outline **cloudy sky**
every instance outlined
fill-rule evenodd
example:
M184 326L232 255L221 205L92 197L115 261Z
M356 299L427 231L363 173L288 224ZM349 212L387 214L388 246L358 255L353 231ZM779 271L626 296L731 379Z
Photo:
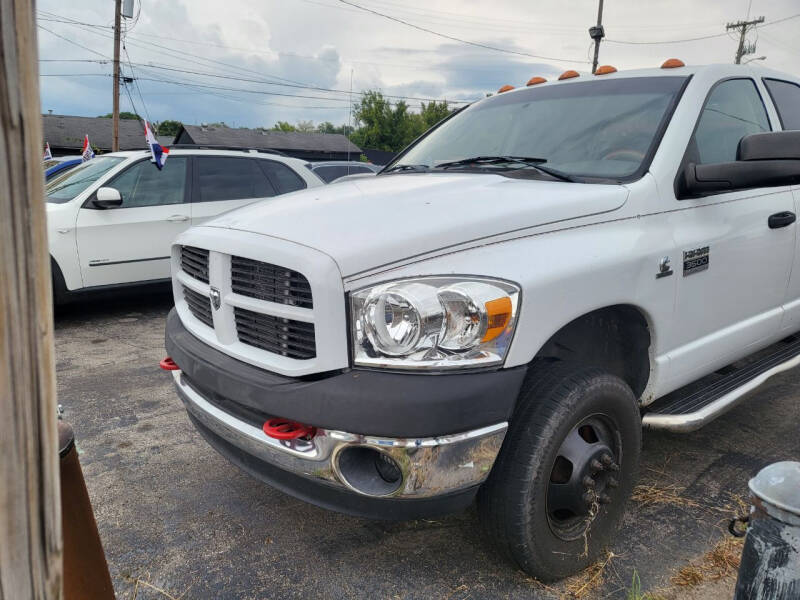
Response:
M188 123L223 121L234 126L272 126L277 120L347 123L351 80L354 100L363 89L378 89L398 101L402 96L414 110L423 99L473 100L507 83L519 86L536 74L550 78L568 68L590 73L591 43L586 29L596 21L597 0L267 0L134 0L136 17L126 21L123 75L136 78L122 91L121 111L133 108L152 120L175 119ZM624 69L655 66L672 55L692 64L732 62L739 38L725 33L726 22L764 15L766 23L747 37L758 49L748 58L766 56L762 64L800 76L800 3L796 0L605 0L604 22L607 40L601 47L600 62ZM111 111L112 32L114 0L38 0L42 111L94 117Z

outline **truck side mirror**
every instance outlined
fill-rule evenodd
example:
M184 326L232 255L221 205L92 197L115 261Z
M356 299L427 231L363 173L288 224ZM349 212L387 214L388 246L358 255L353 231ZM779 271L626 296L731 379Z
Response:
M740 140L737 152L737 161L712 164L703 164L687 163L683 173L680 194L681 198L701 196L705 194L764 187L775 187L800 183L800 131L783 131L746 135Z
M96 193L95 198L92 202L95 207L101 209L119 208L122 204L122 197L120 193L117 189L110 187L100 187Z

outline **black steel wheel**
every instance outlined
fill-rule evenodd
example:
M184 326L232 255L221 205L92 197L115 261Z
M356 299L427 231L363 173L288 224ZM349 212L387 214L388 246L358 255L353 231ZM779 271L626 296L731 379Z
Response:
M637 475L641 442L641 420L637 402L628 385L617 377L602 370L556 361L534 364L524 386L501 451L489 477L479 493L479 512L487 532L501 552L529 574L543 581L552 581L571 575L592 563L609 543L616 530Z

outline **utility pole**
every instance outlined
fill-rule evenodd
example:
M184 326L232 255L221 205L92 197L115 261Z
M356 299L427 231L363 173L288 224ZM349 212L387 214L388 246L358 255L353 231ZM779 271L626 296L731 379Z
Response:
M51 281L41 160L42 121L40 111L35 9L33 0L0 0L0 174L0 318L0 447L0 538L0 598L56 600L62 599L62 527L59 476L59 454Z
M119 151L119 102L120 80L120 46L121 24L121 12L122 0L115 0L115 6L114 45L113 70L113 99L112 122L112 151Z
M735 58L735 64L741 64L742 56L754 53L756 49L755 43L746 43L745 39L748 28L753 28L758 24L763 23L765 19L763 15L756 19L744 21L740 21L733 23L728 23L726 26L726 30L740 30L740 39Z
M593 39L595 44L594 49L594 54L592 66L592 73L595 74L598 64L600 43L605 34L604 33L604 29L602 24L603 0L599 0L598 14L596 26L590 27L589 30L590 38Z

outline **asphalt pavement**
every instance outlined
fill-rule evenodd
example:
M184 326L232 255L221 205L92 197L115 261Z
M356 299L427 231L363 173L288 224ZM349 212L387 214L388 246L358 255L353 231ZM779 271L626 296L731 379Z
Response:
M169 294L152 294L113 300L89 300L59 311L55 317L58 391L66 419L74 426L80 457L117 595L121 599L405 598L463 600L467 598L569 598L568 583L545 588L495 555L483 538L474 508L442 519L396 523L371 521L330 512L294 499L247 476L213 451L192 427L166 373L157 367L164 354L164 321L173 303ZM614 556L598 579L601 585L587 597L623 598L636 569L645 590L668 586L676 570L724 539L727 520L740 511L736 501L747 497L747 480L762 467L779 460L800 460L800 369L773 378L740 406L698 432L685 435L645 432L640 502L630 502L621 532L611 547Z

